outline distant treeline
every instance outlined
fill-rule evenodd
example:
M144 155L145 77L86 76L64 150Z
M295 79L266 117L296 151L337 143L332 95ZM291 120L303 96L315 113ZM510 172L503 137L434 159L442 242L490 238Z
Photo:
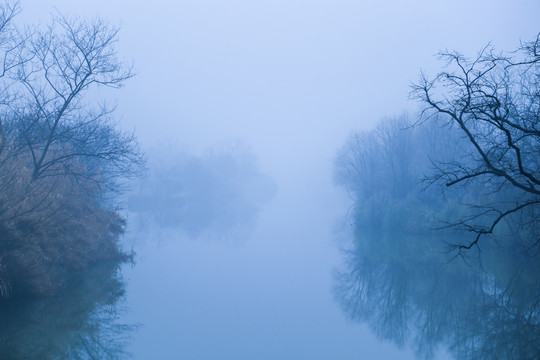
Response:
M540 246L540 81L540 33L531 41L522 43L512 52L502 53L489 46L481 50L475 58L470 59L456 51L438 53L439 58L444 62L441 72L431 78L422 73L419 81L412 85L411 97L422 103L420 116L412 121L402 117L383 121L373 130L352 135L337 157L336 166L336 181L347 188L355 198L358 224L400 231L424 231L426 225L433 226L433 219L440 219L439 224L469 235L453 246L458 253L480 246L484 239L496 238L498 234L511 234L515 241L536 252ZM438 185L443 188L443 192L436 193Z
M160 229L178 230L193 239L204 235L213 238L221 238L241 236L252 227L263 204L271 199L276 189L273 180L261 172L256 157L247 146L237 143L233 143L222 148L208 151L200 155L186 153L173 146L161 146L149 151L148 174L136 183L127 200L128 210L135 215L131 220L140 220L140 226L149 229L157 225Z
M515 189L503 187L497 182L478 182L466 181L455 186L448 186L448 180L440 173L448 166L458 164L464 168L473 166L477 159L468 138L442 114L427 121L419 121L405 114L400 116L381 120L374 129L352 133L336 155L334 179L337 184L344 187L354 201L353 221L356 227L404 233L429 233L436 229L442 233L464 230L463 244L467 241L467 229L457 227L472 218L478 226L489 226L493 219L486 209L491 204L512 203L513 199L521 196ZM530 225L530 214L526 213L506 219L499 224L497 231L506 234L510 233L521 240L526 235L524 229L525 225Z
M339 151L335 161L335 182L346 189L355 202L355 213L360 226L379 228L393 228L397 231L414 232L429 231L436 223L436 219L444 217L445 213L458 211L456 204L476 195L476 190L447 193L443 198L440 187L430 185L432 181L425 176L440 162L450 162L456 160L467 161L466 154L467 143L456 129L442 127L441 123L433 122L418 124L407 114L400 116L381 120L374 129L352 133Z

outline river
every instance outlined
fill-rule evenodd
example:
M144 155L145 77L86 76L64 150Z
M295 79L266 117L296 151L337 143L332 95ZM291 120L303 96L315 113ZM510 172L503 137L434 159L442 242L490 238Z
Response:
M413 359L413 353L407 349L400 349L393 344L379 341L365 326L351 322L339 308L334 295L334 271L341 261L340 247L346 241L339 236L339 219L347 210L347 198L331 184L331 173L319 171L298 172L278 178L277 192L273 199L264 206L255 225L245 237L193 239L173 231L161 230L141 236L132 235L137 255L137 266L125 269L124 274L127 281L127 323L141 323L130 348L137 359Z

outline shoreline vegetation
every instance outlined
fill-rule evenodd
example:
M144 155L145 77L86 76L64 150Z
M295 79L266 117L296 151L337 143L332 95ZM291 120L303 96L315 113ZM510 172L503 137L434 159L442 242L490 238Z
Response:
M507 54L501 53L489 46L481 50L476 58L470 59L457 52L442 52L438 57L445 63L441 72L431 79L422 74L418 83L412 85L411 97L422 103L420 116L413 118L407 115L384 119L372 130L353 133L338 152L335 161L335 182L346 189L355 203L355 220L359 226L383 229L398 228L405 233L425 233L435 229L461 235L462 239L448 246L448 250L459 256L478 250L486 243L497 241L497 236L511 236L518 243L532 253L540 251L539 209L540 203L540 165L538 155L540 151L540 32L534 41L521 43L517 49Z
M47 26L18 27L15 21L22 8L17 1L8 1L0 5L0 75L0 308L8 307L18 300L61 297L74 277L82 278L104 263L114 264L108 276L117 276L121 265L133 260L133 254L122 249L119 240L124 231L125 221L115 209L117 200L127 179L139 176L145 168L145 159L134 136L121 130L113 118L114 106L106 102L98 103L88 100L88 94L99 87L120 88L133 74L132 70L119 59L115 47L118 37L118 29L99 19L89 20L56 15Z
M335 274L335 296L343 311L354 321L365 323L382 339L391 341L399 346L412 346L420 358L430 359L442 352L460 359L531 359L540 357L540 288L538 255L540 251L540 163L540 33L534 41L522 43L517 50L505 57L488 46L473 61L456 52L439 54L447 65L432 81L423 75L418 85L413 85L413 96L426 106L418 119L412 119L406 115L382 120L373 130L353 133L339 151L335 160L335 182L346 189L353 202L353 210L348 217L352 242L344 254L344 262Z

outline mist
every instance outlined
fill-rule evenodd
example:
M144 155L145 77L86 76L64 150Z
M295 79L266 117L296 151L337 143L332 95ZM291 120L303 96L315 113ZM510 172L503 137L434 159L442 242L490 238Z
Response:
M472 59L489 44L504 55L537 38L540 4L528 0L511 4L501 1L454 2L412 1L214 1L110 1L20 0L21 12L13 20L21 26L47 26L53 17L72 16L75 21L102 19L119 33L113 42L119 64L132 71L119 85L90 88L76 107L110 105L110 121L119 139L127 139L135 167L118 178L119 191L92 187L108 174L106 165L87 175L92 162L80 160L89 184L78 179L41 186L84 196L59 213L57 223L74 218L72 230L57 227L63 235L91 227L97 243L65 235L56 245L40 245L38 225L16 225L0 248L0 312L18 312L0 324L0 353L13 359L42 358L225 359L417 359L488 358L506 346L525 349L505 352L506 359L538 353L534 331L538 316L526 323L512 322L515 329L523 330L523 341L515 333L499 333L490 349L489 338L473 338L478 347L457 346L458 340L481 331L495 334L498 326L487 305L522 316L538 296L536 280L521 274L526 271L537 272L537 257L523 255L522 248L537 248L530 234L537 232L537 205L531 206L531 214L511 215L500 228L485 234L499 214L537 199L537 189L514 188L499 179L445 186L478 168L480 156L454 120L429 108L421 94L422 76L433 80L446 66L436 53L457 51ZM9 276L14 281L21 277L21 294L38 297L27 306L1 305L10 265L28 269L29 276ZM524 161L535 180L538 169L534 141L522 143ZM51 335L42 330L53 320L41 319L41 325L29 325L37 310L73 321L56 321ZM13 249L11 233L32 239L29 246ZM502 205L483 218L477 210L486 204L483 199ZM459 295L472 299L487 299L484 307L459 303ZM34 353L25 353L21 339L35 336ZM87 278L63 278L72 271L88 272ZM38 204L57 204L51 195L34 201ZM467 229L480 234L480 251ZM478 134L488 147L490 129ZM451 287L438 284L462 284L453 298ZM480 319L493 319L493 327L482 327ZM110 267L98 267L103 252ZM525 288L513 297L503 290ZM81 294L89 292L86 302L79 309ZM25 250L38 260L25 262ZM118 333L110 342L94 341ZM61 292L74 301L56 300ZM88 203L92 210L78 211Z

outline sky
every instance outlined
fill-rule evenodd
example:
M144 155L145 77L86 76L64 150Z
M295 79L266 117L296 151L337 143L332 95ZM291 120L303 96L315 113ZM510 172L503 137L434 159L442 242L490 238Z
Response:
M118 100L117 117L126 130L134 130L143 143L173 142L189 150L198 151L224 142L240 140L247 143L271 172L294 171L304 164L330 159L351 130L370 128L381 118L416 111L418 104L408 100L410 82L417 80L421 69L433 75L441 65L434 56L440 49L455 49L471 56L489 42L501 49L514 49L520 41L532 39L538 31L539 2L532 0L510 1L380 1L336 0L329 1L275 0L119 1L22 0L22 21L47 23L54 12L84 17L99 16L121 27L119 47L121 57L134 64L137 76L126 84L126 88L106 95Z

